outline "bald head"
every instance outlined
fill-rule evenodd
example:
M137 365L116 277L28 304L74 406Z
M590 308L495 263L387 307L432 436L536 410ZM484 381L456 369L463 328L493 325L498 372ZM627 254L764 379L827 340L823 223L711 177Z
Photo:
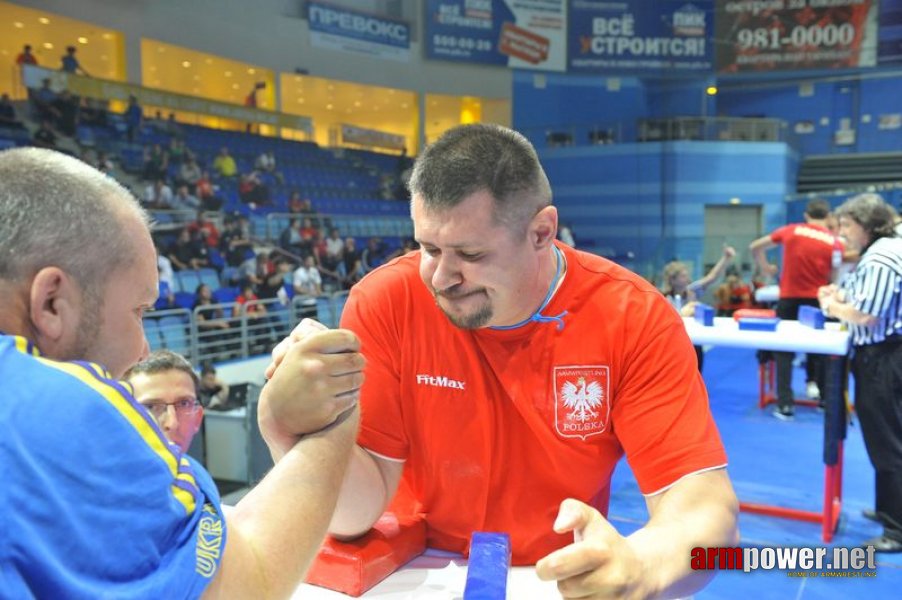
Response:
M148 221L147 215L130 193L115 181L79 160L51 150L32 148L21 148L0 152L0 280L8 282L24 282L44 267L56 266L72 276L83 287L91 287L102 282L111 271L127 265L135 259L133 236L136 222L146 229Z

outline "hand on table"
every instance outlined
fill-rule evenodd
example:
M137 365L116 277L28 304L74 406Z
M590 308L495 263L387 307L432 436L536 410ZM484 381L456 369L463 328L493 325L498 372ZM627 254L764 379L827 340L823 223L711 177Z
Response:
M642 598L647 594L643 587L643 565L626 538L620 535L608 521L595 509L574 499L567 499L562 502L553 530L558 533L573 532L574 539L573 543L546 556L537 563L536 570L539 579L547 581L556 580L562 598L598 599L615 598Z

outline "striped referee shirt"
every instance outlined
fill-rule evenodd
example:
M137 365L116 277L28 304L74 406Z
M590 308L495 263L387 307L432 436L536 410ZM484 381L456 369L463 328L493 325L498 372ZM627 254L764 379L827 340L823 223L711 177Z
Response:
M855 308L861 312L878 318L877 324L871 326L849 324L853 346L860 346L880 343L893 336L902 336L902 238L898 237L879 238L865 252L856 268L850 275L843 285L847 298Z

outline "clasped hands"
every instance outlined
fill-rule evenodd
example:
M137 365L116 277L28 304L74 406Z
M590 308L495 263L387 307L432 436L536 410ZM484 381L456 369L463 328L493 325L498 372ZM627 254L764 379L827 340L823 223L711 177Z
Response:
M341 329L332 330L311 319L304 319L292 332L273 349L271 362L264 371L268 381L262 390L258 410L258 418L263 436L270 445L274 442L283 448L294 443L301 437L322 431L355 407L359 399L359 391L363 382L364 357L360 352L360 342L353 332Z

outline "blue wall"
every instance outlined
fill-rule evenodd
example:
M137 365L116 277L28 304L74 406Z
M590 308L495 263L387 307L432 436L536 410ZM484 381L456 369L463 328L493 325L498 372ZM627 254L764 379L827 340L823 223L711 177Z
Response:
M878 126L881 114L901 113L902 77L897 75L880 78L813 83L811 95L801 95L799 84L786 82L732 84L722 87L717 99L717 113L724 116L764 116L786 120L791 132L799 121L813 121L814 131L808 134L794 134L797 146L802 155L865 152L902 151L902 129L881 130ZM850 128L857 130L855 143L850 145L835 145L833 138L842 118L850 118Z
M636 258L627 265L646 277L656 273L673 256L702 265L705 204L728 204L731 197L740 196L745 204L761 204L764 208L764 229L768 231L786 222L784 197L793 189L798 162L795 152L781 143L697 142L672 142L553 148L541 150L540 157L551 182L561 221L571 225L578 241L589 241L591 251L622 256L631 251Z

